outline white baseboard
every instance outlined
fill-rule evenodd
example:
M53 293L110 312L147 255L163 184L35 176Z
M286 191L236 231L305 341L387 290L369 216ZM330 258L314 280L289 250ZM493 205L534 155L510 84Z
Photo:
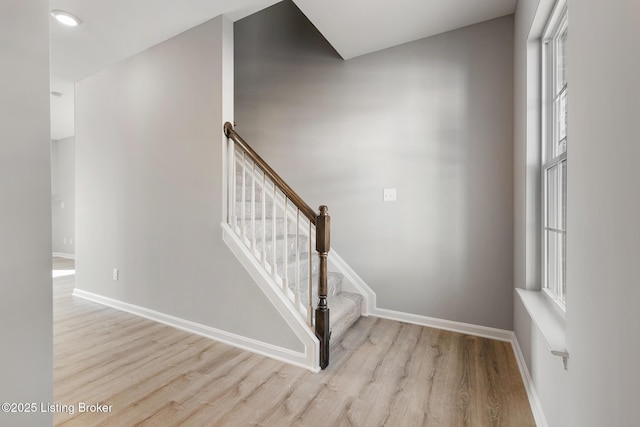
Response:
M278 287L228 224L221 224L223 232L223 240L238 260L244 267L287 324L300 340L305 347L304 360L298 360L298 365L302 364L307 368L315 372L319 372L319 341L305 319Z
M242 349L316 372L320 371L318 367L309 365L309 358L307 354L280 347L218 329L149 309L75 288L72 295L91 301L177 328L192 333L208 338Z
M75 260L75 256L74 254L70 254L58 252L53 252L52 255L52 257L57 257Z
M536 424L539 427L548 427L548 425L539 398L535 389L533 381L529 372L523 355L515 334L514 334L511 342L514 353L521 375Z
M379 308L376 307L370 315L377 317L404 322L439 329L497 340L511 342L514 335L512 331L505 330L465 323L435 318L392 310Z

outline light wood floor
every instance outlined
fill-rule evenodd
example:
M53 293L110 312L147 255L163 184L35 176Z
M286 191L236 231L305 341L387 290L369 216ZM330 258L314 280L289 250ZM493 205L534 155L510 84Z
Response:
M535 426L511 346L507 343L376 318L361 318L332 352L330 368L317 374L71 296L74 281L71 276L54 279L54 401L59 404L74 405L74 415L63 412L54 414L55 425L66 426L314 426ZM78 413L79 402L90 404L100 403L113 406L110 413Z

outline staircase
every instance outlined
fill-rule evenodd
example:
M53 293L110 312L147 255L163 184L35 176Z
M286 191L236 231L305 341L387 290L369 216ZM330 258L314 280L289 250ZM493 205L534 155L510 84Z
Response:
M337 271L327 271L327 255L329 251L329 219L326 207L320 207L320 215L307 206L288 186L235 132L230 124L225 124L225 133L230 139L228 163L228 224L233 232L270 279L272 287L288 301L287 306L305 320L308 327L316 329L315 333L320 341L320 366L324 369L328 363L330 345L336 345L350 326L361 317L362 295L343 290L344 275ZM316 244L317 234L322 243ZM328 318L328 330L324 322ZM320 320L316 321L319 312ZM324 234L326 227L326 243Z

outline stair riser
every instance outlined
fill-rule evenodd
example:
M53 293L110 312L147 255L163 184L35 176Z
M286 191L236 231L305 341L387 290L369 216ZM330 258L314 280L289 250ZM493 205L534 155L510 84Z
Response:
M340 294L342 291L342 285L343 275L339 273L329 272L327 280L327 287L328 289L327 296L330 297ZM318 295L317 291L318 287L318 276L316 273L312 278L312 296L313 306L317 305L318 299ZM299 291L302 296L303 294L306 302L306 295L308 295L308 283L307 278L300 280L298 285ZM294 293L296 288L295 284L290 284L289 287Z
M330 326L331 334L330 345L333 346L339 343L346 332L361 316L362 296L351 293L342 293L334 297L328 298L328 306L330 310Z

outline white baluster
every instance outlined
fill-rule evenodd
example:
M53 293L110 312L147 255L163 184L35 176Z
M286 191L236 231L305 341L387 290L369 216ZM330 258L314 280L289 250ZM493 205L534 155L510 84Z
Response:
M276 241L276 204L277 189L274 181L273 186L273 195L272 218L272 242L273 254L272 258L273 276L277 283L277 274Z
M266 260L266 174L263 170L262 179L262 194L261 192L262 198L262 263L264 267Z
M228 137L227 142L226 160L227 168L227 224L232 225L232 198L233 192L232 188L235 183L232 177L232 175L234 168L233 156L234 144L232 139Z
M288 231L287 210L288 198L283 193L284 199L284 227L283 250L283 288L285 291L285 295L288 287Z
M308 239L309 243L308 262L309 273L308 278L308 308L309 312L308 316L309 324L313 326L312 313L312 306L313 308L312 299L312 287L313 283L312 270L312 257L313 253L312 246L312 223L309 219L309 230Z
M235 214L236 198L236 187L237 183L236 178L236 161L235 146L232 140L230 139L231 143L230 156L230 178L229 182L230 182L229 212L229 220L233 230L236 231L236 225L237 219Z
M255 173L255 162L252 162L252 166L251 189L251 252L255 255L256 238L255 237L255 214L256 216L255 201L256 184L255 181L256 180Z
M235 220L234 221L234 228L238 236L242 237L242 227L240 222L241 208L240 209L240 213L234 211ZM242 152L236 152L237 156L235 164L236 164L236 175L239 169L242 174L243 168L241 162L241 156ZM235 209L237 210L237 204L240 203L237 196L237 188L234 187L234 195L236 207ZM236 177L237 180L237 174ZM240 184L241 187L241 181Z
M294 281L295 285L296 303L300 301L300 267L299 269L300 259L299 243L300 233L299 225L300 217L300 209L296 208L296 237L295 268L295 277Z
M242 173L241 206L241 222L242 242L246 245L246 163L245 154L243 150L242 155Z

